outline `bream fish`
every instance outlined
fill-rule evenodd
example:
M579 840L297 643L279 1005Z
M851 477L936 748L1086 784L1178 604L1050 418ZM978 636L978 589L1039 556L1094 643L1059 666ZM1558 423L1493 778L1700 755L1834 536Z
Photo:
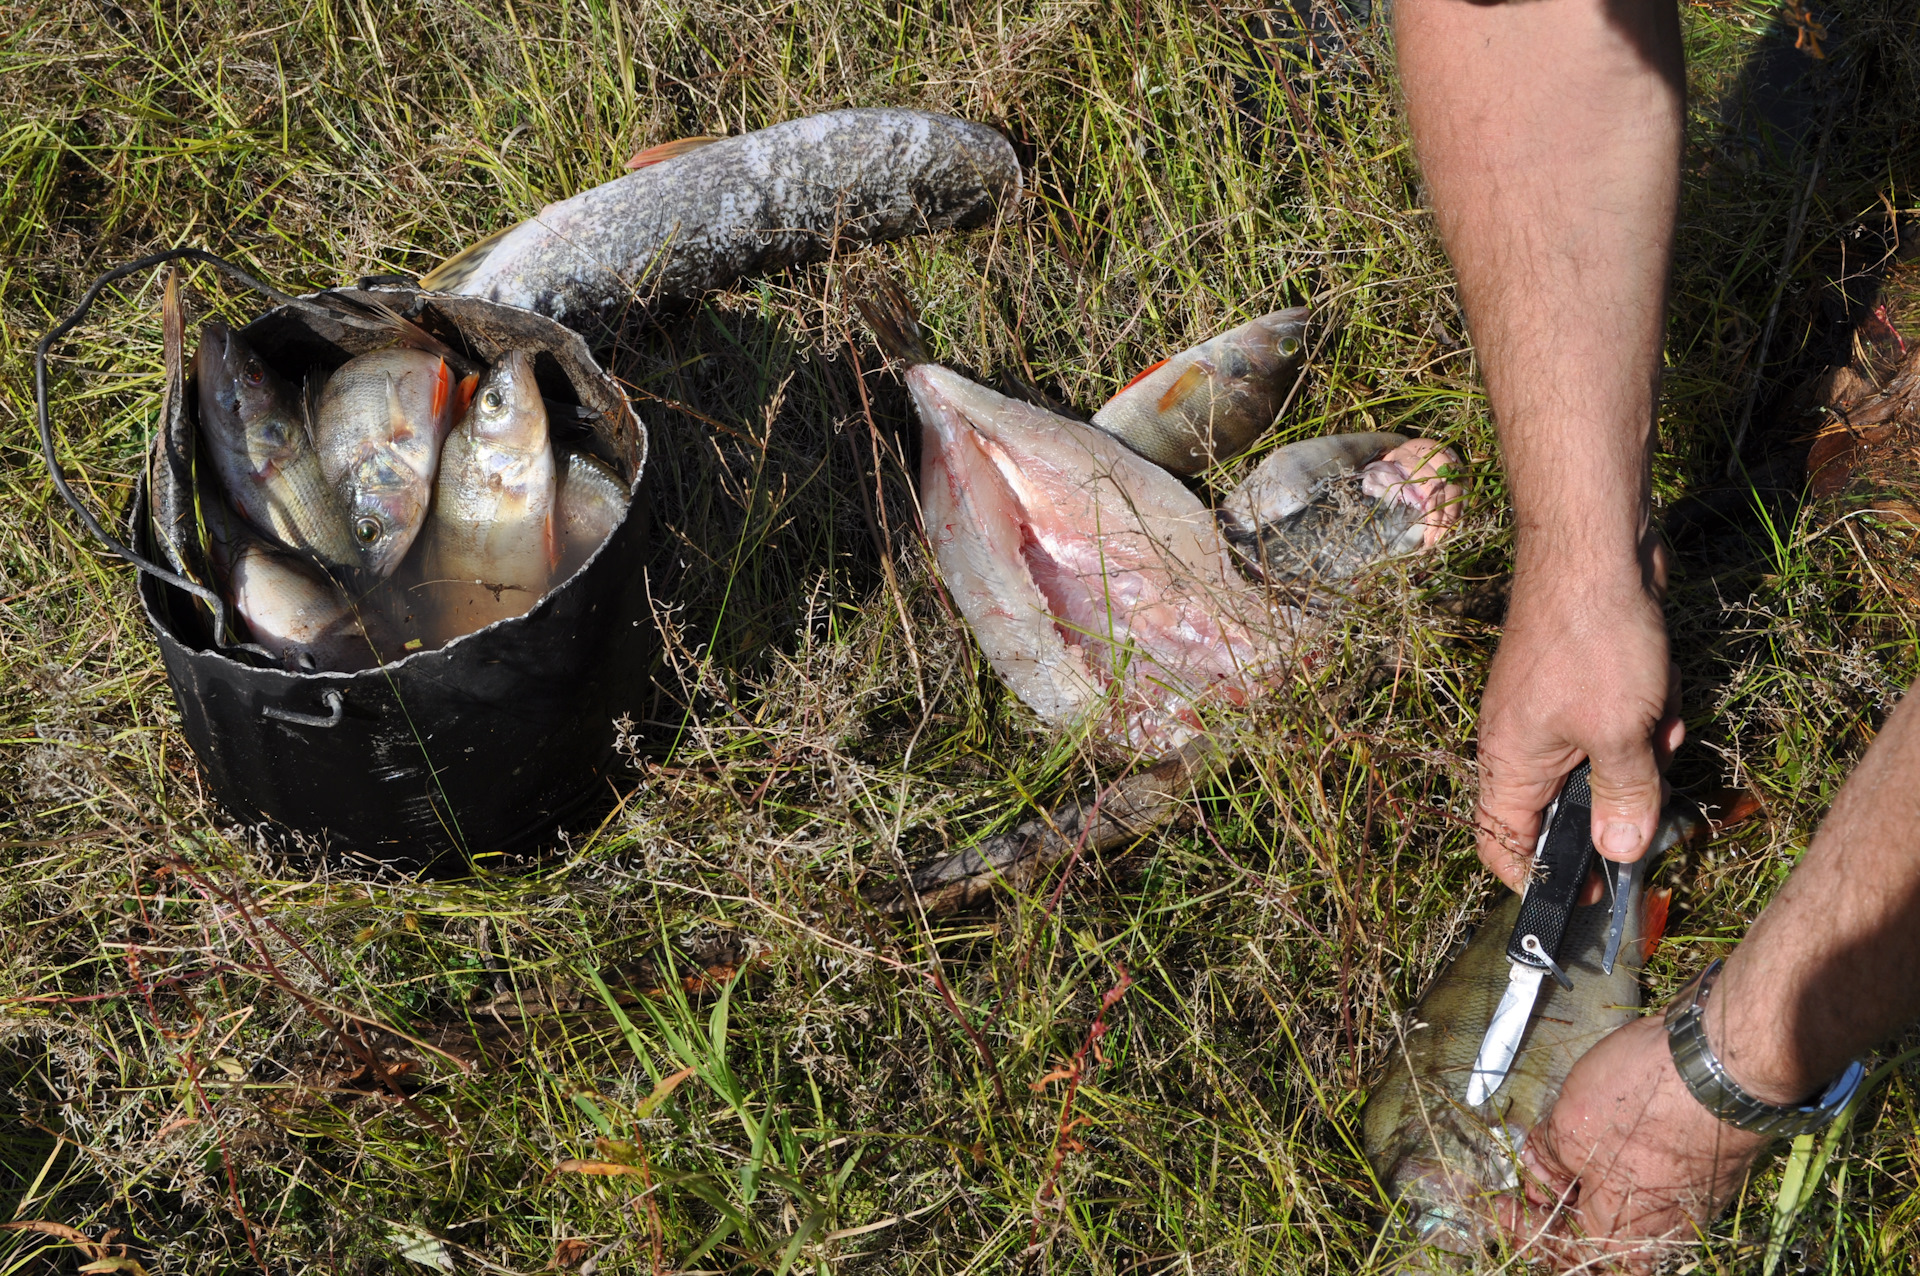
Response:
M377 661L348 594L318 567L274 547L258 535L226 503L217 499L203 505L212 562L228 598L251 632L254 642L289 669L306 672L317 670L352 671L372 667Z
M1306 440L1278 448L1220 503L1218 514L1223 533L1251 572L1273 586L1307 586L1344 581L1382 558L1432 547L1449 532L1457 520L1464 489L1448 475L1460 463L1454 451L1436 442L1388 433L1356 433Z
M478 242L422 278L422 286L521 306L555 318L596 340L611 337L630 306L654 296L694 297L752 275L828 256L831 252L912 233L982 224L1019 195L1020 168L1009 142L986 126L919 111L878 108L834 111L719 140L670 144L660 161L546 207L527 220Z
M457 393L453 371L443 355L402 345L353 357L327 378L313 413L315 441L325 479L339 493L361 564L374 579L391 575L414 542L428 515L443 444L455 419Z
M431 631L442 641L528 610L545 594L556 559L554 516L556 471L545 406L536 383L531 354L512 349L485 375L463 420L445 440L428 527L430 539L421 586Z
M1517 1155L1528 1133L1548 1111L1575 1062L1607 1034L1638 1017L1642 1001L1639 973L1658 932L1649 927L1644 893L1629 900L1629 921L1612 975L1602 972L1602 958L1612 907L1607 899L1574 910L1559 960L1573 984L1570 990L1549 979L1544 985L1519 1051L1503 1084L1477 1109L1466 1105L1467 1084L1480 1044L1509 980L1507 948L1523 900L1512 893L1489 912L1463 952L1437 977L1405 1020L1404 1034L1362 1111L1363 1146L1371 1168L1398 1208L1397 1236L1412 1245L1398 1271L1451 1270L1498 1240L1492 1197L1519 1185ZM1704 827L1696 807L1676 801L1665 811L1649 854L1658 854Z
M1212 512L1172 476L1089 426L993 392L929 361L903 297L889 290L861 307L884 341L909 364L906 380L924 430L919 494L926 533L944 582L997 673L1045 722L1064 728L1096 717L1108 741L1159 755L1206 731L1208 710L1219 704L1244 704L1277 673L1277 612L1235 572Z
M564 580L580 568L625 516L629 500L629 488L608 464L584 452L568 452L564 467L559 467L555 515L558 562L553 579Z
M1264 315L1153 365L1135 377L1092 416L1093 423L1175 475L1188 476L1242 453L1274 422L1294 384L1305 358L1304 334L1309 311L1302 307Z
M284 548L309 555L334 569L355 567L360 559L337 494L326 479L312 438L305 397L271 370L243 338L220 322L205 324L195 359L201 425L215 469L232 504L254 528Z

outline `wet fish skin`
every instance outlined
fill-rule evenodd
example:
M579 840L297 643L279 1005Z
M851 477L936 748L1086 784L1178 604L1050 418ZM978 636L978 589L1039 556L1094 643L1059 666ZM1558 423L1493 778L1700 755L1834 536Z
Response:
M212 560L227 595L257 643L291 670L351 672L373 667L377 661L349 595L319 568L275 548L249 528L242 518L218 498L204 507Z
M1434 980L1405 1020L1404 1034L1368 1098L1361 1117L1364 1152L1380 1183L1405 1211L1401 1239L1418 1242L1397 1271L1449 1270L1498 1241L1491 1196L1517 1185L1516 1156L1527 1134L1549 1110L1573 1064L1608 1033L1638 1017L1642 1001L1644 897L1634 897L1621 951L1611 976L1600 968L1612 908L1607 898L1574 911L1559 958L1574 984L1570 991L1550 979L1543 983L1526 1036L1505 1081L1477 1111L1465 1105L1466 1087L1482 1038L1507 985L1511 964L1505 952L1522 900L1511 893L1489 912L1462 953ZM1664 812L1650 854L1658 854L1699 832L1704 823L1693 804L1677 799Z
M1275 421L1304 364L1307 309L1301 306L1264 315L1154 365L1135 378L1094 414L1092 423L1176 475L1189 476L1242 453Z
M425 522L433 494L442 446L453 424L456 397L451 369L441 354L398 346L354 357L326 378L314 413L315 443L326 480L340 494L361 565L374 579L390 576L413 544Z
M1382 558L1432 547L1453 528L1464 490L1441 472L1459 463L1455 453L1434 441L1384 433L1359 433L1306 440L1279 448L1221 502L1218 513L1223 533L1251 571L1272 586L1311 586L1345 581Z
M693 298L746 277L825 257L834 250L930 230L983 224L1020 194L1020 166L1007 140L985 126L922 111L875 108L827 112L712 142L544 207L537 215L468 249L423 278L422 287L488 298L548 315L598 341L610 339L630 306L652 296Z
M149 457L147 488L151 533L167 564L178 574L198 578L200 562L192 501L194 440L187 408L187 359L185 345L185 316L176 269L168 269L162 296L163 372L159 438Z
M525 613L545 594L556 557L554 517L556 473L546 410L535 381L531 354L512 349L486 374L462 422L449 434L442 453L428 525L430 541L422 589L436 644L501 619Z
M559 467L559 483L555 507L555 523L559 562L554 573L554 580L565 580L578 570L619 524L627 509L630 491L611 466L585 452L568 452L564 467Z
M990 391L937 364L912 367L906 380L923 425L921 496L924 525L943 579L994 668L1021 699L1053 726L1068 727L1096 715L1108 741L1159 755L1205 731L1204 712L1212 703L1246 703L1276 666L1273 609L1234 571L1210 511L1176 479L1096 429Z
M195 359L201 425L214 466L229 500L254 529L285 548L311 555L330 568L347 569L357 565L359 556L338 497L326 480L311 436L303 396L270 369L244 339L220 322L205 324Z

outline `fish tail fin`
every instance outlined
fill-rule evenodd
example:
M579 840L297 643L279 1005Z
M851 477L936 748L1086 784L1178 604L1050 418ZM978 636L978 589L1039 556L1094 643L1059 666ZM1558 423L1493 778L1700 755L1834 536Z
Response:
M855 305L874 333L879 345L890 355L914 366L933 362L925 342L914 306L899 285L891 279L882 279L875 285L870 296L855 299Z
M448 292L455 291L473 277L498 243L522 223L516 223L483 238L457 253L420 278L419 285L424 292Z
M684 155L721 139L713 135L693 135L643 149L627 160L624 166L627 171L634 171Z
M309 445L318 448L318 423L326 378L316 370L309 373L304 382L300 399L300 418L306 433Z

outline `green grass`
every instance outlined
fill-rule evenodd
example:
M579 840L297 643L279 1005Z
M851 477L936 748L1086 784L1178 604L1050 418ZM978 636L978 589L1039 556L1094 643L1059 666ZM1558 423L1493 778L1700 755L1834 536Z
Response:
M529 1273L595 1255L600 1271L1357 1272L1372 1262L1378 1190L1354 1150L1358 1104L1406 1006L1493 887L1470 853L1471 737L1508 562L1504 491L1465 333L1405 140L1384 32L1361 27L1350 57L1311 69L1246 30L1248 10L1164 1L670 6L272 3L137 7L104 0L80 11L12 3L0 40L0 805L1 1214L114 1234L149 1271L410 1270L400 1250L465 1271ZM648 567L668 642L622 810L532 865L451 882L319 875L254 843L205 799L124 567L102 559L50 493L31 438L31 345L98 271L176 241L209 247L291 290L429 264L548 201L617 174L630 151L689 133L736 132L823 108L893 103L947 110L1002 126L1021 148L1034 198L999 229L894 246L764 281L634 333L615 365L638 386L726 423L724 432L648 401L659 547ZM1125 856L928 929L880 921L857 888L1016 821L1040 798L1112 766L1041 731L998 685L934 585L913 524L910 413L844 300L875 269L906 279L945 358L1089 410L1141 365L1255 313L1309 299L1322 317L1312 377L1282 436L1382 427L1447 437L1475 462L1468 522L1442 559L1383 571L1328 631L1313 667L1260 711L1266 729L1180 824ZM1682 552L1671 611L1692 739L1674 766L1680 788L1752 785L1769 817L1669 866L1676 934L1652 967L1658 995L1728 946L1776 887L1876 724L1920 667L1904 525L1806 511L1758 548ZM1773 15L1747 1L1686 8L1695 92L1657 489L1666 504L1720 481L1805 174L1741 151L1717 109ZM1895 0L1845 0L1832 61L1871 67L1868 98L1833 131L1786 284L1776 362L1801 341L1851 225L1915 203L1916 37ZM150 279L113 292L61 352L54 380L67 461L99 508L122 510L157 411L158 295ZM1789 1256L1807 1270L1908 1272L1920 1250L1914 1073L1902 1070L1869 1104ZM1770 1164L1714 1233L1699 1271L1753 1270L1780 1172ZM45 1232L0 1233L0 1270L75 1270L84 1257ZM732 966L738 980L675 995L688 971Z

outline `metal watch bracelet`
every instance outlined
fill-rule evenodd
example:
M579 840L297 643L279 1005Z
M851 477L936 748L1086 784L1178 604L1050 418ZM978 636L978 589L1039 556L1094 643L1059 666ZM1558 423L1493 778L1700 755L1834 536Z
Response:
M1775 1138L1787 1138L1822 1128L1831 1122L1854 1096L1866 1072L1859 1061L1852 1062L1810 1105L1776 1105L1751 1096L1729 1074L1708 1043L1704 1022L1705 1002L1723 966L1721 959L1715 959L1696 981L1691 998L1670 1005L1665 1018L1670 1051L1677 1071L1692 1096L1720 1120L1742 1130Z

